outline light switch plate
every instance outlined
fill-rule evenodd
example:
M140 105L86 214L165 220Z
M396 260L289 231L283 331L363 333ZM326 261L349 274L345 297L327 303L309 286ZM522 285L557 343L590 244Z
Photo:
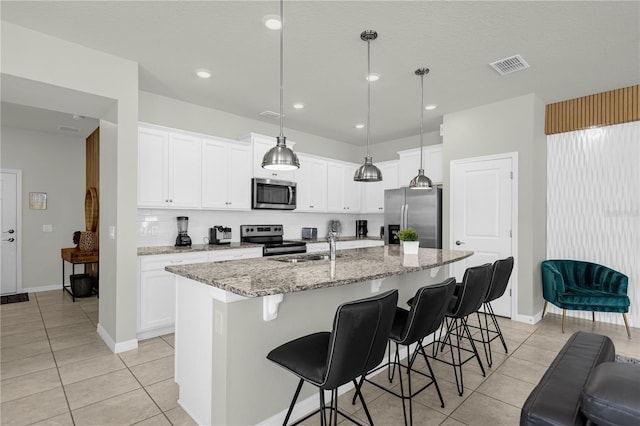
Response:
M115 226L111 225L113 226L109 226L109 237L110 239L115 240L116 233L115 228Z
M42 226L42 231L46 233L49 233L53 231L53 226L50 224L46 224Z

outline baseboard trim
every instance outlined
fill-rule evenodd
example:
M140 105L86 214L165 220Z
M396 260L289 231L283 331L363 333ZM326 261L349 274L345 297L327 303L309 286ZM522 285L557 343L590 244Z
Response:
M42 286L26 288L22 288L22 289L17 292L19 293L36 293L41 292L58 290L62 291L62 286L59 284L54 284L52 285Z
M533 316L525 315L517 315L512 318L512 320L529 324L536 324L541 318L541 312L539 312Z
M171 334L175 332L175 325L166 326L150 330L139 332L137 334L137 340L143 340L152 338L168 334Z
M139 348L138 347L138 339L132 339L127 341L116 343L105 329L99 323L97 327L97 332L113 353L119 353Z

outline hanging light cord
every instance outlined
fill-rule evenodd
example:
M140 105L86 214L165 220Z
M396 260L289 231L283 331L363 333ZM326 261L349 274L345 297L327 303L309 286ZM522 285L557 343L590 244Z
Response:
M368 94L367 101L368 105L367 118L367 157L371 156L370 155L369 138L370 140L370 116L371 104L370 100L371 96L371 89L370 91L371 84L370 77L371 79L370 64L370 41L368 38L367 43L367 49L368 65L367 78Z
M280 0L280 19L281 23L280 36L280 118L280 138L284 137L283 132L283 33L284 29L283 8L283 0Z
M425 73L421 74L421 109L420 132L420 169L423 169L423 157L422 153L423 149L423 126L424 104L424 89L423 85L424 79L424 74Z

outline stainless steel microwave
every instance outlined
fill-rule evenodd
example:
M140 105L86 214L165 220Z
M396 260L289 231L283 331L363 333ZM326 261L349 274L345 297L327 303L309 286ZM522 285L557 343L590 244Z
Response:
M292 210L296 208L296 182L268 179L252 178L252 209L259 209Z

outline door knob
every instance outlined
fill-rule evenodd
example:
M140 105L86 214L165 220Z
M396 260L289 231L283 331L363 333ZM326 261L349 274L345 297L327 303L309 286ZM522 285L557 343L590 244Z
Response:
M14 229L9 229L8 231L4 231L2 232L12 234L16 231Z
M458 240L454 243L459 246L461 245L463 245L466 244L462 241Z
M12 237L13 238L10 238L3 241L5 241L12 242L16 240Z

